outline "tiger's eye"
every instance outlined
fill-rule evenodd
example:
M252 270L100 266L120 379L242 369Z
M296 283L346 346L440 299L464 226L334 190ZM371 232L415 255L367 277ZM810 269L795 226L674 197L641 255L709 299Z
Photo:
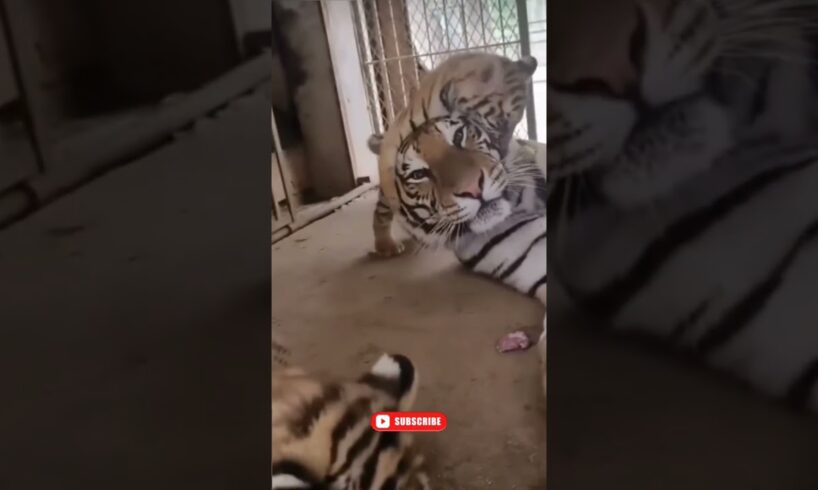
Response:
M425 169L419 169L415 170L409 174L408 178L415 180L423 180L429 178L431 174L429 169L423 168Z
M465 139L464 129L465 128L461 127L456 130L456 131L454 135L453 140L454 143L457 148L463 148Z

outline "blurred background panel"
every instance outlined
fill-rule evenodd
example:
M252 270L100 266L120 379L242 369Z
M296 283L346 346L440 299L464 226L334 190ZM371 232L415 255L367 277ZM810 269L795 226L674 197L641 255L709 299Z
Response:
M207 0L115 2L100 0L1 0L0 5L0 147L4 157L0 165L0 224L8 221L112 166L156 146L185 125L270 78L269 61L271 26L270 3L263 0Z

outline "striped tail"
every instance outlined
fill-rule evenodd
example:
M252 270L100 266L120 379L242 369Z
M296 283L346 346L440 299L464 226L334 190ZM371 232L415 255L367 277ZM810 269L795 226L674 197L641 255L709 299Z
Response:
M418 384L418 375L411 361L406 357L402 355L383 354L373 366L368 373L363 376L360 381L384 392L397 401L399 410L409 410L413 405L416 397Z

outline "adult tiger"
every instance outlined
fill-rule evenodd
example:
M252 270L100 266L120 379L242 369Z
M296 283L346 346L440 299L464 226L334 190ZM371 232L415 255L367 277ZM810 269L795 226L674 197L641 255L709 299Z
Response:
M370 417L374 412L408 410L413 406L418 384L418 375L410 360L403 356L384 354L373 366L369 372L356 381L324 381L293 368L273 372L272 383L272 489L286 489L426 490L430 488L428 478L422 468L422 457L413 450L410 433L378 432L370 428Z
M612 8L605 20L608 29L578 29L555 32L550 40L556 48L549 84L548 166L553 187L549 205L552 240L550 262L554 277L581 309L597 313L611 329L661 338L772 395L785 397L800 407L818 408L818 306L813 297L818 271L818 147L814 136L818 95L812 74L811 27L816 25L816 2L744 0L652 1L627 9L622 2L602 0L555 7L561 14L573 8ZM595 47L612 49L606 63L583 64L582 50L608 33L613 36Z
M370 149L379 155L380 195L374 216L375 249L382 255L389 256L402 253L402 246L392 238L390 230L393 216L421 246L449 246L461 262L470 269L498 280L545 303L547 271L545 145L512 139L514 129L521 120L527 99L529 79L538 65L533 57L525 57L515 62L500 56L480 52L452 56L426 75L407 106L390 125L385 135L370 137ZM545 352L545 318L540 347Z

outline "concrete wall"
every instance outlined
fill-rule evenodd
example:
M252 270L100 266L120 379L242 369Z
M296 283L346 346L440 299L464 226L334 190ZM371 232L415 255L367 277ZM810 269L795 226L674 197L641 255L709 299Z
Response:
M2 24L0 24L0 107L13 100L17 97L17 90L12 70L11 62L9 57L9 53Z
M38 98L38 115L48 124L58 121L62 114L75 112L77 99L71 91L97 61L99 50L94 43L94 29L90 22L91 14L90 3L79 0L13 0L8 2L11 24L18 26L20 38L17 43L23 63L35 82L36 94L30 86L31 96ZM100 101L105 98L103 91L97 91L95 98Z
M240 26L240 33L263 31L270 30L271 26L271 0L229 0L233 6L237 24Z
M121 1L99 0L13 0L15 17L12 22L25 27L25 44L36 50L30 60L36 81L37 96L44 101L43 106L48 108L50 123L66 117L81 117L157 101L169 93L193 90L237 65L239 59L229 0L190 0L171 2L160 0Z
M295 0L274 0L273 5L274 30L289 89L293 99L304 144L306 160L311 180L311 187L319 199L327 199L344 194L355 187L355 180L347 146L343 122L323 20L320 3ZM350 39L350 48L354 49L354 40Z
M197 88L205 82L222 74L238 63L238 52L229 2L225 0L191 0L168 2L161 0L141 0L137 2L101 0L90 0L94 8L94 15L102 21L97 26L100 37L106 41L102 47L104 64L110 72L111 81L134 98L142 100L155 99L174 91L185 91Z

